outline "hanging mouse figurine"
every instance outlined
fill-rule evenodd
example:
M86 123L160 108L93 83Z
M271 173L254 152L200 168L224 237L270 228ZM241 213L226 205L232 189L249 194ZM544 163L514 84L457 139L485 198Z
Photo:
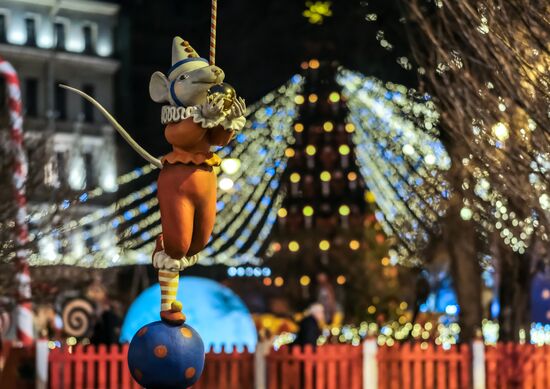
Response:
M235 132L241 130L245 124L246 101L237 96L233 88L223 82L225 76L223 70L200 57L188 42L175 36L172 47L172 65L166 74L158 71L152 75L149 87L150 96L156 103L164 103L161 113L161 123L165 126L164 135L173 150L158 160L141 148L109 113L93 98L78 90L67 86L61 86L77 93L95 105L139 154L161 169L158 179L158 197L161 216L162 233L158 236L152 258L153 266L157 269L161 291L161 320L177 326L185 321L181 303L176 300L179 278L179 272L197 262L199 253L206 245L212 233L216 214L216 175L213 168L220 165L221 159L211 151L211 146L224 146L231 140Z
M158 237L152 265L158 269L162 295L162 319L171 322L185 320L180 304L173 305L177 288L179 271L198 262L198 254L206 245L212 233L216 212L216 192L217 182L213 167L220 165L221 159L209 149L213 146L225 146L236 132L244 127L245 101L241 98L236 98L233 88L221 84L225 76L223 70L214 65L210 65L206 59L200 58L188 42L178 37L173 39L172 54L172 66L165 75L158 71L152 75L149 88L151 97L156 103L168 103L162 109L161 121L165 126L165 137L174 149L162 158L163 167L158 177L158 195L163 233Z

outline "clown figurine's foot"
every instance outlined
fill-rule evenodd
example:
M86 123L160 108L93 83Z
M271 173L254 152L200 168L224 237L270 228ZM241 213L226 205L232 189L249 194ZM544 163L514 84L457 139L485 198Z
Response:
M182 305L180 301L175 301L171 303L171 308L168 310L164 310L160 312L160 316L162 320L168 324L173 325L180 325L184 323L186 319L185 315L182 311Z

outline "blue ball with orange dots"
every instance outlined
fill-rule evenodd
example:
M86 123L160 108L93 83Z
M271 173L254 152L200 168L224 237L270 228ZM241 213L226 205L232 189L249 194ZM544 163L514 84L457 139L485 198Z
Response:
M128 356L128 365L133 378L143 387L149 389L181 389L190 387L198 380L203 370L205 353L203 341L197 332L191 327L184 323L180 325L172 325L161 321L157 321L144 326L135 334L130 344Z

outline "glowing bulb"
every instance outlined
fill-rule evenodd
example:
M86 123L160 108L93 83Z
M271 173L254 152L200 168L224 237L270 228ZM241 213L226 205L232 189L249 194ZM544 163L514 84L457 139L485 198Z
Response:
M300 277L300 284L303 286L308 286L310 284L311 280L309 276L305 275L304 275Z
M314 212L314 208L308 205L303 208L303 215L307 217L313 216Z
M235 174L239 170L241 166L241 162L239 159L235 158L225 158L221 163L221 168L226 174L231 175Z
M288 247L291 252L297 252L300 248L300 247L299 243L295 241L291 241L290 243L289 241Z
M349 133L353 133L355 131L355 127L353 123L347 123L345 126L345 131Z
M337 92L331 92L329 96L329 98L330 102L335 103L339 102L340 100L340 94Z
M339 208L339 211L340 215L344 216L348 216L350 214L350 210L349 206L345 205L341 205Z
M349 181L355 181L357 178L357 174L354 172L349 172L347 176Z
M323 182L327 182L331 180L331 176L330 172L326 171L324 171L320 174L320 178Z
M309 95L308 100L311 103L315 103L318 101L318 97L317 94L313 93Z
M304 103L305 101L304 96L300 95L296 95L294 100L296 104L300 105Z
M277 213L280 218L284 218L286 217L288 213L286 209L284 208L280 208L277 212Z
M431 165L435 164L436 160L436 158L433 154L429 154L425 156L425 160L426 164Z
M332 132L334 127L333 123L329 121L328 121L323 124L323 129L327 132Z
M402 150L405 155L410 155L414 154L415 151L413 146L409 144L407 144L403 146Z
M268 277L263 279L263 284L266 286L270 286L272 285L272 281L271 278Z
M292 173L290 176L290 180L292 183L296 183L300 182L301 177L299 173Z
M370 203L374 203L376 200L375 194L374 193L370 191L366 191L365 194L365 200Z
M295 156L295 152L294 149L291 148L287 148L285 151L285 156L289 158L291 158Z
M326 251L330 249L330 242L327 240L323 240L319 242L319 247L322 251Z
M384 266L389 266L390 264L390 259L387 257L383 257L381 260L381 264Z
M300 66L302 68L300 69L307 70L309 66L307 61L303 61L305 62L302 62Z
M349 242L349 246L351 250L358 250L360 246L360 242L357 240L352 240Z
M469 220L472 218L473 214L472 210L467 207L463 207L460 212L460 215L463 220Z
M318 69L320 65L320 62L316 59L311 59L309 62L309 67L312 69Z
M223 177L219 182L219 188L222 190L227 191L233 188L234 184L233 180L227 177Z
M504 123L500 122L498 122L492 127L492 131L494 135L498 140L502 141L506 141L509 137L509 131L507 127Z
M342 285L346 283L346 277L343 275L339 275L336 280L336 281L338 285Z
M316 151L316 147L312 145L308 145L306 148L306 153L311 156L315 155Z
M301 123L296 123L294 126L294 130L299 133L303 132L304 128L303 124Z
M350 147L347 145L343 145L339 146L339 152L340 154L346 156L344 155L349 155L350 151Z
M279 276L274 279L274 285L277 287L281 287L284 283L284 279L281 277Z

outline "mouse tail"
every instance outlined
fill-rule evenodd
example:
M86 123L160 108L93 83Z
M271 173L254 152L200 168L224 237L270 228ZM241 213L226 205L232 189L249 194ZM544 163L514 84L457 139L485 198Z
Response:
M162 163L159 159L154 157L139 145L118 122L101 104L92 97L84 92L80 90L63 84L59 84L60 87L66 89L75 93L79 95L94 105L105 117L135 151L146 160L158 168L162 168Z

